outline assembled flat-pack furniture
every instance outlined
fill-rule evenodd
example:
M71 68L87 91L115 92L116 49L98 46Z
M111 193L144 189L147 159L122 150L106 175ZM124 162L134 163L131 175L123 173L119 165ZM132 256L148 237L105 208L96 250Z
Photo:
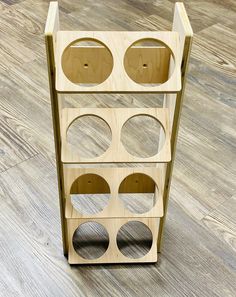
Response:
M157 254L160 250L165 219L167 212L168 199L176 147L179 122L182 104L188 63L193 33L183 3L175 3L173 26L172 31L129 32L93 31L59 31L58 2L51 2L46 23L45 34L52 112L58 180L64 254L68 256L68 261L72 264L157 262ZM63 102L63 94L69 93L77 94L94 93L160 93L164 94L163 108L65 108ZM67 139L67 133L70 126L76 119L81 118L86 115L93 115L102 119L109 125L112 135L111 145L103 154L93 158L85 158L73 150ZM146 115L157 120L163 128L160 137L158 153L146 158L130 154L121 141L121 130L124 124L131 118L138 115ZM86 259L76 252L73 245L73 236L76 229L82 224L94 221L102 225L107 230L109 237L109 245L103 255L96 259ZM137 259L129 258L120 251L117 242L117 233L122 226L131 221L137 221L146 225L152 233L152 245L148 253ZM110 193L110 199L108 205L100 212L92 215L80 213L72 204L71 197L72 193L87 194L95 194ZM133 213L119 200L118 193L155 193L155 202L151 210L144 213ZM104 163L153 163L152 167L141 166L137 167L112 167L100 168L91 165ZM86 168L82 168L81 164L91 164Z

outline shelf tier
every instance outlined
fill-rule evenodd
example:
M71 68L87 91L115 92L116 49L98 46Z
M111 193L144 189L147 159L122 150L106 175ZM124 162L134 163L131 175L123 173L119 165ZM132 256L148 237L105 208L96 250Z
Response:
M169 117L169 112L167 108L63 108L61 115L61 142L62 150L61 161L66 164L75 163L125 163L165 163L171 160L170 138ZM102 155L92 158L82 158L77 152L73 150L71 146L67 141L67 131L71 124L77 119L86 115L91 115L99 117L107 123L111 130L112 138L110 146ZM121 130L126 121L135 116L144 115L149 116L157 120L161 125L164 131L162 142L162 146L159 152L153 156L145 158L132 155L125 149L121 141Z
M60 93L175 93L181 90L181 64L180 55L179 36L178 32L165 31L157 32L144 32L80 31L58 31L56 38L56 90ZM75 45L77 41L94 41L101 45L96 47L90 46L79 47ZM159 42L160 46L131 46L141 40L142 41L154 41ZM98 80L96 85L83 84L83 79L86 75L90 81L93 77ZM126 66L136 79L130 78L126 71ZM81 83L76 82L76 75L82 76ZM161 81L154 84L153 77ZM65 74L65 69L68 69L69 75ZM106 75L105 80L98 81ZM172 69L170 76L168 73L169 69ZM129 54L127 49L131 49ZM99 62L103 60L103 64Z
M140 218L135 220L128 218L114 218L110 219L67 219L68 239L69 250L68 259L69 264L90 264L97 263L95 264L110 263L152 263L157 262L158 255L157 254L157 240L159 229L159 223L160 219L156 218ZM73 236L77 228L81 225L88 222L95 222L102 225L108 233L109 239L109 244L104 254L98 258L94 259L88 259L83 257L76 252L73 245ZM127 257L119 250L116 239L117 239L117 234L119 230L122 226L130 221L134 221L142 223L148 227L152 234L152 244L150 250L144 256L137 258L131 258Z
M65 168L64 169L65 203L66 207L65 214L66 218L122 218L157 218L163 216L163 178L161 169L153 167L136 167L130 168L126 167L122 168ZM109 194L110 196L107 206L105 206L103 210L95 214L84 214L78 212L72 204L71 199L71 194ZM154 197L154 203L151 209L144 213L135 213L128 210L118 196L119 193L125 194L126 193L153 193Z

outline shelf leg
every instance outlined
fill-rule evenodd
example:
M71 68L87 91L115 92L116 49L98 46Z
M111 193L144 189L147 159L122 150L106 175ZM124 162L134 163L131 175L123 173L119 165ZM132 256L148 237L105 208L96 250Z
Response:
M186 81L186 75L189 59L191 48L192 41L193 37L193 33L186 11L183 3L176 2L174 12L174 17L172 31L176 31L179 32L180 38L180 55L182 56L181 71L181 77L182 87L181 91L176 94L167 94L164 99L163 106L169 109L170 115L171 139L171 151L172 155L171 162L163 166L164 174L164 189L163 198L164 216L161 218L160 223L158 237L157 242L157 246L158 252L160 252L162 243L163 232L165 224L167 212L170 190L173 168L174 164L178 132L183 101ZM170 62L170 73L174 64Z

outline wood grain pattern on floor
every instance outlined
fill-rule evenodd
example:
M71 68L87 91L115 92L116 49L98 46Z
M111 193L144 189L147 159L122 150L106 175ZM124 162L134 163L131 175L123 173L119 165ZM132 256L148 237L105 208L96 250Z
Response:
M236 1L230 0L184 1L195 34L189 69L185 100L182 116L166 227L164 235L163 249L157 264L147 265L120 265L70 266L62 254L59 208L57 192L53 137L44 40L43 34L49 1L39 0L0 0L0 7L0 162L0 201L1 205L0 220L0 297L61 296L146 296L179 297L186 296L223 297L234 297L236 290L236 227L235 223L236 201L236 62ZM125 0L81 1L59 0L62 29L97 30L171 30L174 0ZM108 107L159 107L162 97L153 95L88 95L84 96L67 96L67 106ZM91 149L97 145L90 140ZM134 127L130 131L135 138ZM136 145L131 140L129 146Z

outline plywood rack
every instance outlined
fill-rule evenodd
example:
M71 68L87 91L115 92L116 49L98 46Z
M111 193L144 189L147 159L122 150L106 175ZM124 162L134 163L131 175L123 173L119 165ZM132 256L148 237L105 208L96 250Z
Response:
M185 85L186 75L193 34L183 3L175 3L172 31L156 32L135 32L61 31L59 27L59 14L57 2L50 2L45 31L45 35L51 102L55 144L62 232L64 254L68 256L68 261L72 264L156 262L161 243L166 214L176 147L177 136ZM77 94L94 93L164 93L163 108L65 108L59 96L69 93ZM112 140L108 149L98 157L92 158L85 158L73 150L67 140L67 133L70 126L75 120L87 115L93 115L104 120L111 130ZM160 150L155 155L146 158L135 156L129 153L121 141L121 129L128 120L137 115L146 115L157 120L163 129L160 138ZM94 259L86 259L76 252L73 243L73 238L75 230L87 222L97 222L105 228L109 236L109 244L103 255ZM133 259L126 256L121 252L117 244L117 233L127 222L138 221L147 226L152 234L152 244L149 251L142 257ZM103 194L110 193L109 202L101 212L94 214L88 214L80 213L72 204L71 197L72 193L85 194ZM155 203L149 211L136 214L125 208L118 196L119 193L155 193ZM99 168L90 165L103 163L152 163L153 167L119 167ZM89 164L89 168L82 168L80 164Z

